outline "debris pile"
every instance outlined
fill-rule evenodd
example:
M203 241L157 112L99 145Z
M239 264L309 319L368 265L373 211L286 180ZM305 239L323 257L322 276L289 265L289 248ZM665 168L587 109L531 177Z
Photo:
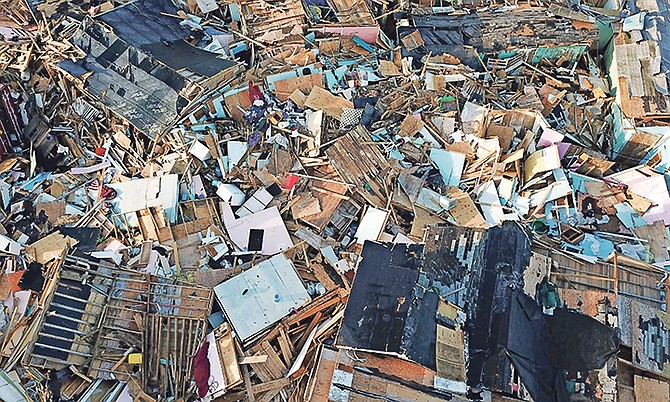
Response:
M341 401L368 400L439 401L661 401L670 399L670 326L666 298L670 265L670 111L663 3L602 1L498 4L494 2L261 0L129 0L8 0L0 3L0 312L0 401L33 401Z

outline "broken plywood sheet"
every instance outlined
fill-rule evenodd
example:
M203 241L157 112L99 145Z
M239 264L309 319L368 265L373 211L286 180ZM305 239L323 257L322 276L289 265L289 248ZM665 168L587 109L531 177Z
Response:
M407 197L409 202L415 203L419 196L421 191L425 184L425 180L421 178L415 176L411 174L415 169L411 170L404 170L399 174L397 178L398 184L398 189L402 189L404 193Z
M485 126L485 122L488 110L487 108L470 102L466 102L462 109L460 117L462 124L462 129L464 133L473 135L480 137L483 133Z
M668 245L670 242L667 235L667 231L663 221L659 220L648 226L640 226L635 228L636 234L642 239L647 240L652 254L654 257L654 262L661 262L668 261L670 257L668 253Z
M274 82L275 92L278 99L282 102L288 100L295 91L298 90L303 93L307 93L315 87L323 88L323 73L316 73L288 79L277 81Z
M54 201L50 202L38 202L35 208L37 216L43 211L48 218L48 221L57 226L60 218L64 217L66 209L66 205L65 201Z
M243 25L246 29L248 35L254 38L261 36L272 31L289 31L296 26L303 27L306 21L306 16L301 1L297 0L281 0L270 3L265 1L251 0L244 0L239 2L241 8L240 13L244 21Z
M491 123L488 127L486 133L486 138L498 138L501 149L503 153L507 152L510 148L512 141L515 136L515 130L511 127L505 126L497 124Z
M658 80L653 78L661 73L661 51L658 43L652 40L644 40L639 42L629 43L619 43L615 46L614 57L618 75L619 84L617 92L623 112L628 118L640 118L650 114L667 114L669 101L666 79Z
M531 255L529 266L524 272L524 292L531 297L535 297L537 285L546 277L548 278L551 272L551 266L552 262L551 258L541 254L534 252Z
M386 60L379 60L380 65L379 66L379 71L382 76L386 77L403 76L399 69L392 61Z
M76 245L78 241L70 237L63 235L57 231L47 236L26 247L26 253L36 262L44 264L53 259L61 257L65 249Z
M302 217L302 221L306 222L313 227L322 230L331 221L335 212L343 201L350 198L345 195L347 191L347 186L337 183L340 179L333 167L329 165L318 167L319 176L329 181L314 179L310 188L313 196L318 200L321 211L317 214Z
M449 138L455 132L456 119L452 117L447 117L439 115L431 116L431 122L443 137L444 138Z
M376 22L371 13L365 1L347 0L330 0L336 12L338 20L342 25L355 25L374 26L376 29Z
M653 402L666 401L670 400L670 385L668 382L655 380L650 378L635 375L634 380L635 402Z
M399 134L405 136L413 136L423 128L425 124L421 119L420 115L408 115L401 123L399 127Z
M416 30L409 34L405 36L400 39L406 50L411 52L413 50L425 45L425 43L419 31Z
M307 97L303 92L299 90L294 90L288 98L289 99L302 109L304 109Z
M464 344L463 334L460 328L452 329L442 325L437 325L436 348L436 370L439 377L454 381L465 382L465 377Z
M318 214L321 212L319 201L312 193L305 193L298 196L298 200L293 204L291 206L291 212L294 219L298 219L302 218L306 216Z
M630 139L628 139L622 149L618 152L616 160L624 163L628 165L640 162L647 154L653 148L662 140L662 135L640 131L635 131Z
M353 102L347 100L342 97L331 94L329 91L319 87L314 87L305 102L305 106L317 110L323 110L326 115L333 117L339 120L342 114L342 108L354 108Z
M409 235L410 239L417 242L421 242L424 236L427 226L431 224L446 223L446 221L437 215L429 211L422 208L415 208L414 217L412 221L412 226Z
M180 270L196 270L205 264L201 261L206 255L204 248L200 247L202 243L201 239L201 235L198 233L187 234L189 233L183 233L182 235L176 236L176 248L178 251L175 255L176 262Z
M452 187L447 190L449 198L456 201L455 206L451 208L448 212L449 215L458 226L474 228L487 228L488 226L483 216L477 208L469 194L456 187Z
M250 93L248 89L244 89L240 91L232 91L224 95L224 101L227 111L235 120L242 121L244 120L243 112L239 109L246 110L252 105L252 101Z
M287 62L299 66L305 66L309 64L316 63L317 61L316 54L313 50L309 49L305 49L293 55L286 57L285 60Z
M583 152L577 157L577 161L575 163L577 166L575 172L592 177L603 177L616 163L598 157L592 156L585 152Z

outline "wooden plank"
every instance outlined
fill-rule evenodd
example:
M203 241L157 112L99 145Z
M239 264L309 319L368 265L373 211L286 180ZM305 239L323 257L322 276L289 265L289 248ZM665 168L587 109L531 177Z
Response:
M284 363L288 366L290 366L293 358L293 354L289 345L289 342L284 331L280 329L280 335L276 338L279 344L282 357Z
M279 331L279 338L283 338L288 346L289 349L292 355L295 353L295 349L282 324L281 326L278 326Z
M279 388L280 389L284 387L292 382L289 378L281 378L279 379L251 386L254 394L256 394Z
M343 107L354 108L353 102L347 100L342 97L331 94L329 91L319 87L314 87L305 102L305 106L317 110L323 110L326 115L333 117L339 120L341 116Z
M309 325L306 330L305 330L301 336L300 340L297 345L297 349L302 349L303 346L308 338L309 335L312 330L318 325L321 320L323 316L323 311L318 311L312 319Z
M241 366L241 370L243 375L246 392L248 401L253 402L255 401L254 393L253 392L250 377L249 371L246 365L245 366Z
M241 400L244 400L247 395L246 389L242 391L233 392L229 392L217 398L216 397L216 402L237 402Z
M260 398L257 400L260 402L269 402L279 394L283 388L276 388L269 391Z
M635 230L637 235L641 238L649 241L650 250L654 257L654 262L661 262L668 261L669 257L667 248L668 240L665 226L662 220L654 222L652 225L637 227Z
M217 331L217 348L219 353L227 388L241 384L243 381L243 377L236 356L234 340L228 323L224 323Z
M248 356L240 357L237 361L238 364L247 364L264 363L267 361L268 357L267 355L257 355L253 356Z
M138 218L143 236L147 240L158 240L159 238L156 226L153 220L152 215L148 209L144 209L137 212Z
M314 263L309 266L316 278L326 289L328 291L335 289L339 287L331 278L325 270L325 269L322 265L317 263Z
M261 354L265 354L269 357L265 363L257 363L251 364L252 367L262 381L266 382L283 377L287 371L287 367L283 363L274 349L268 341L263 341L256 347L252 348L254 352Z
M322 311L331 306L344 302L347 294L347 291L341 288L337 288L337 289L327 293L316 299L302 309L301 309L294 315L290 317L289 323L296 323L317 313Z

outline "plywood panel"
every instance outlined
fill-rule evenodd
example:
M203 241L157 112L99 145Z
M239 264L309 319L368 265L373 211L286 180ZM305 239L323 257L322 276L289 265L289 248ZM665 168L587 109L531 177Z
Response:
M282 80L274 82L276 96L281 101L287 101L291 95L295 90L299 90L304 93L309 93L315 87L323 88L323 75L321 72L316 74L311 74L299 77Z
M663 382L640 376L636 375L634 381L635 402L652 402L669 401L670 393L670 384L666 382Z

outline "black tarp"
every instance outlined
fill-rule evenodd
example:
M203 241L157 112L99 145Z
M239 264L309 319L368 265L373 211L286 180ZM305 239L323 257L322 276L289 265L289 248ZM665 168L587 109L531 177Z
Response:
M583 371L604 366L609 358L615 355L619 347L619 339L614 329L604 325L589 316L561 308L556 308L552 316L546 316L549 325L551 356L557 367L571 371Z
M62 234L78 240L77 249L83 252L91 252L96 251L96 249L101 232L101 228L93 228L83 227L79 228L67 227L62 227L58 229Z
M437 313L440 297L437 289L440 278L436 276L434 271L423 272L423 245L413 245L369 242L365 242L360 262L346 308L338 343L350 347L398 354L431 369L436 371Z
M18 286L24 289L28 289L32 290L36 292L41 292L44 287L45 279L43 275L43 265L39 263L35 262L31 262L28 266L20 280Z
M143 50L173 69L178 70L186 68L204 77L211 77L222 71L234 66L235 62L229 60L217 58L216 54L195 47L184 41L178 41L167 44L163 43L158 43L147 45L142 47Z
M481 49L482 45L481 34L481 20L476 14L466 15L453 15L442 14L438 15L409 16L413 26L401 26L397 28L398 37L402 38L418 30L425 44L419 48L409 51L403 47L401 53L403 57L412 56L417 61L430 52L434 56L446 53L457 57L466 65L475 69L481 69L481 64L472 48Z
M516 291L512 296L505 342L500 342L534 400L558 402L568 401L564 371L586 371L603 367L609 359L618 352L619 342L614 329L603 324L589 316L562 308L555 308L552 316L543 314L542 309L535 300L522 292Z
M439 300L439 288L448 289L455 283L467 287L467 324L469 355L467 384L474 388L484 387L508 394L516 392L510 384L522 383L535 401L560 402L568 401L564 370L587 370L599 367L619 349L614 330L588 316L556 307L554 317L545 315L541 306L531 297L524 293L524 272L530 263L531 246L528 234L516 223L507 223L487 231L483 241L475 246L464 240L465 231L441 232L445 239L459 239L459 247L470 248L469 270L475 273L466 282L461 260L440 252L436 244L416 245L386 244L366 241L346 309L338 344L355 348L400 354L431 369L435 369L436 316Z
M520 376L524 385L535 401L560 402L569 400L563 371L558 369L552 362L550 339L546 317L543 313L541 307L531 298L522 292L515 291L511 296L510 310L507 319L507 331L501 327L502 341L499 346L503 348Z

